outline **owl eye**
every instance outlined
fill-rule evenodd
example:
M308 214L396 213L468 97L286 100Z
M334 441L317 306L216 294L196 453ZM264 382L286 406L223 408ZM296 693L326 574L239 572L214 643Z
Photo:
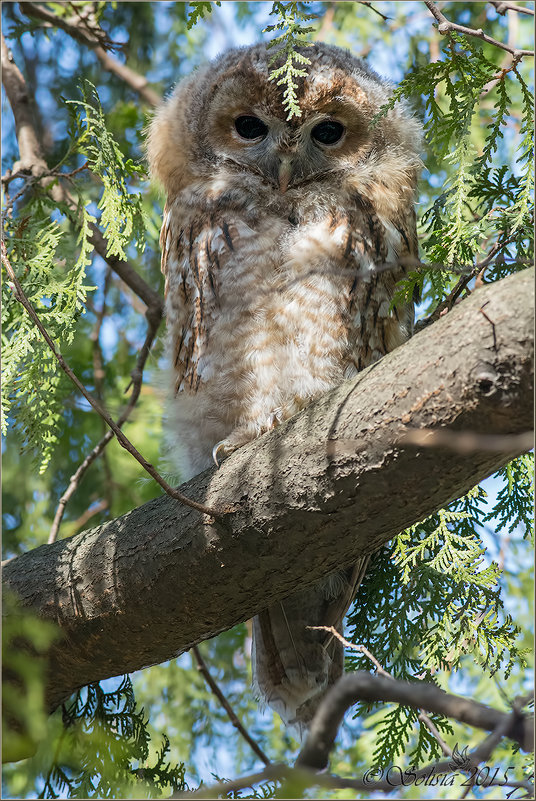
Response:
M244 115L238 117L235 121L235 126L236 130L241 137L245 139L251 140L259 138L264 138L268 132L268 128L265 123L255 116Z
M344 133L344 126L339 122L332 120L325 120L314 127L311 132L311 136L317 141L322 144L329 145L336 143L341 139Z

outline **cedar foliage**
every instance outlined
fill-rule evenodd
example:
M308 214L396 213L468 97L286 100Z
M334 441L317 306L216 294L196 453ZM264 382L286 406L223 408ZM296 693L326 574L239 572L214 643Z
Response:
M144 333L143 306L95 253L90 241L92 223L107 236L107 255L126 259L151 287L161 287L158 246L161 200L146 182L141 133L150 113L135 91L104 71L92 51L57 28L48 28L13 5L4 6L4 28L15 57L36 99L36 126L46 144L51 184L24 173L6 183L5 240L10 260L31 302L78 376L117 416ZM405 28L405 62L389 106L407 97L423 120L427 144L418 211L422 263L399 287L400 297L421 293L420 317L426 318L453 299L469 294L476 279L490 283L526 266L533 258L533 106L528 59L507 63L503 50L456 32L441 37L428 18L423 27L414 18L416 4L380 4L386 19L362 4L276 2L260 13L256 3L232 4L237 25L265 32L275 55L271 78L284 88L288 119L301 114L296 98L297 81L307 73L307 45L321 28L327 40L365 54L392 48ZM353 642L364 644L394 676L446 684L456 670L482 700L496 701L493 680L511 697L520 691L527 662L526 599L531 576L521 573L516 591L508 571L491 558L486 526L509 538L519 568L526 561L522 538L532 534L532 458L528 454L506 465L495 477L498 490L491 506L481 486L401 534L375 557L348 619ZM146 670L111 687L107 681L81 690L49 722L48 741L25 767L15 765L4 774L8 794L47 797L157 797L199 782L203 753L213 754L213 764L243 772L253 767L252 756L240 739L228 751L229 724L186 654L179 662ZM79 463L103 434L102 423L74 392L4 279L3 286L3 430L6 437L4 504L5 548L8 558L45 541L58 499ZM152 4L97 4L44 4L61 19L71 20L87 10L86 21L116 54L163 92L201 61L220 3L176 4L163 12ZM438 743L413 710L391 705L374 709L360 704L333 760L332 771L351 776L373 765L383 768L390 763L420 765L440 755ZM114 442L92 466L68 505L60 536L120 514L158 493ZM248 691L245 654L246 626L241 626L202 646L206 659L237 712L274 760L289 760L297 747L275 718L260 718ZM149 361L141 396L126 432L150 461L156 460L160 407L151 383L160 353L158 342ZM505 42L508 22L489 5L460 2L445 5L444 15ZM448 742L475 743L475 734L434 715L435 725ZM524 776L524 760L506 743L496 751L497 764L514 764L517 778ZM77 208L52 200L51 186L65 184L76 198ZM347 669L371 669L363 653L348 652ZM526 47L529 21L518 15L516 47ZM17 160L17 146L11 130L4 151L8 168ZM70 66L59 69L55 59L60 45L70 49ZM268 782L247 795L272 797L277 787ZM21 470L37 470L31 488L16 480ZM43 647L33 621L24 625L36 648ZM42 737L44 715L36 709L36 738ZM139 709L134 693L148 709Z

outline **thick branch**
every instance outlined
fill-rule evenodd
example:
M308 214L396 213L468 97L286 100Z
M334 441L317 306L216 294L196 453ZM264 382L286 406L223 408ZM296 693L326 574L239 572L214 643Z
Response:
M325 768L342 720L347 709L358 701L376 702L380 701L397 703L417 709L424 708L429 711L487 731L493 731L501 727L502 735L516 740L525 751L533 750L534 730L534 721L532 717L527 718L520 714L504 713L472 700L449 694L430 683L401 681L388 677L358 671L343 676L325 697L312 723L307 741L297 761L298 766L321 770Z
M48 166L43 156L42 149L36 131L33 111L25 80L14 62L12 55L2 33L1 41L2 82L14 115L16 133L20 154L20 160L14 167L14 171L22 170L29 171L34 175L39 175L48 170Z
M236 451L219 470L210 469L183 486L184 493L210 506L230 505L222 521L215 521L165 496L80 535L38 548L11 561L4 569L4 584L19 595L24 606L61 625L64 636L51 650L48 701L52 709L79 686L169 659L249 617L296 590L374 550L404 528L424 518L462 494L520 452L517 438L503 451L486 448L469 454L433 441L425 447L402 441L406 430L444 428L500 436L522 433L532 428L533 278L532 269L478 290L433 325L365 371L329 393L271 433Z

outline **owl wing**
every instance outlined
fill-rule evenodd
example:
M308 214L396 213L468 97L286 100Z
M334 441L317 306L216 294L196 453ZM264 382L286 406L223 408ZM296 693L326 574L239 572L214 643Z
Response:
M182 390L196 393L204 369L202 359L211 329L218 312L221 275L233 258L234 240L239 234L236 225L227 222L222 214L212 214L187 206L180 198L167 205L164 211L160 240L162 254L161 269L166 279L165 288L170 355L175 372L175 392Z
M418 240L416 222L416 213L413 204L406 208L401 208L394 219L394 224L397 231L401 237L400 251L398 257L398 262L400 266L401 274L398 280L406 275L411 271L416 269L420 262L418 250ZM421 300L416 286L415 288L412 300L417 303ZM412 324L413 323L414 309L411 303Z

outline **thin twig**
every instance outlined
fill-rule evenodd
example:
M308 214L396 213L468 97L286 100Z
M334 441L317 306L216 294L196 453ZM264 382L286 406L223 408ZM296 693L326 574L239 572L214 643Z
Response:
M481 99L499 83L503 81L508 73L514 70L521 59L518 57L513 57L511 53L506 53L500 67L500 72L484 85L479 97ZM516 13L509 9L508 14L508 44L513 48L517 40L519 28L519 19Z
M229 702L211 675L205 662L199 650L198 646L194 645L192 649L194 655L197 663L198 669L202 674L214 695L215 695L226 712L232 724L238 731L259 758L263 761L265 765L272 765L271 761L262 750L256 741L251 736L240 721Z
M79 15L68 18L58 16L44 7L32 2L22 2L18 4L22 12L28 16L40 19L45 22L45 27L60 28L71 37L92 49L100 60L104 68L116 75L125 83L142 97L149 105L154 107L160 103L161 96L149 87L147 78L119 61L106 50L114 44L110 41L107 35L97 24L91 27Z
M100 334L106 312L106 302L111 276L111 268L108 266L106 270L103 289L103 298L101 308L96 314L96 320L92 331L89 338L92 343L93 369L93 374L96 394L99 401L104 403L103 386L103 380L105 376L103 361L103 355L100 343Z
M73 526L72 535L76 534L81 529L86 526L87 523L91 518L109 508L109 501L105 498L91 504L86 511L75 520L73 522Z
M333 27L333 22L335 14L335 2L328 2L326 5L321 24L319 29L314 33L314 41L322 41L329 33Z
M161 315L156 314L157 310L147 310L146 317L148 326L144 342L139 352L135 367L131 372L131 381L124 392L127 392L132 386L132 392L126 407L117 420L117 425L120 429L130 415L139 398L143 379L143 371L160 323ZM54 542L57 536L66 505L78 487L83 476L95 459L102 454L107 445L113 438L113 432L108 430L90 453L84 460L70 479L67 489L60 499L49 535L48 543Z
M474 276L472 271L469 275L461 276L454 288L444 300L434 309L433 313L426 318L418 321L415 325L415 334L424 328L438 320L442 315L451 310L457 300L461 294L467 287Z
M106 271L103 289L103 298L100 310L95 312L96 320L92 331L90 335L90 341L92 342L93 370L95 393L100 403L105 404L104 385L105 374L103 353L100 341L100 335L106 312L107 296L112 275L112 270L108 264ZM113 497L112 498L114 482L112 473L107 456L107 450L102 451L102 459L105 478L105 489L107 496L109 506L112 507ZM101 418L102 430L103 436L107 429L105 423Z
M390 20L391 18L385 15L373 6L371 2L368 0L358 0L359 3L367 7L372 11L381 17L386 22Z
M494 243L489 252L483 259L472 266L467 274L461 276L456 285L446 298L440 303L428 317L418 321L415 326L415 333L435 322L445 313L451 310L461 294L466 289L473 278L481 279L484 273L492 263L497 253L507 247L510 243L514 241L515 237L510 237L506 239L500 239L501 236L505 236L505 232L501 231L498 240ZM440 270L440 265L423 265L423 267L434 267Z
M102 453L108 442L112 440L114 435L109 429L99 442L86 457L75 472L71 477L67 488L59 500L47 542L50 544L56 540L67 503L75 492L84 474L97 457Z
M294 783L304 789L311 787L321 787L327 789L350 789L367 793L378 792L391 793L397 786L385 781L367 781L363 779L351 779L323 773L319 773L303 767L292 767L282 764L272 764L260 772L229 781L225 781L206 787L201 787L194 791L174 793L170 798L174 799L197 798L213 799L221 795L228 797L232 793L265 782L281 782L285 780Z
M20 169L15 172L11 172L8 170L1 178L1 182L6 186L12 181L19 178L24 178L28 181L35 181L45 177L53 177L70 178L84 170L89 169L89 165L87 161L79 167L68 172L61 171L58 167L42 172L39 178L36 178L29 173L27 169Z
M317 787L328 789L349 789L366 793L366 797L370 797L379 792L390 794L400 785L404 785L407 781L403 773L391 776L388 781L377 781L366 779L356 779L341 777L331 774L319 773L304 767L292 767L282 764L272 764L260 772L229 781L223 781L208 787L201 787L195 791L177 792L172 795L171 799L204 798L212 799L223 795L227 797L232 793L266 782L278 782L289 781L303 789ZM470 773L474 772L473 762L471 753L468 757L469 766L458 765L451 760L433 763L417 771L412 771L411 776L414 784L420 780L441 774ZM501 782L501 786L526 790L529 794L534 790L529 780ZM484 787L494 786L494 776L481 781L479 786Z
M15 297L23 306L43 337L62 369L89 403L105 421L116 437L120 445L131 454L165 491L171 497L198 511L215 518L220 518L222 513L205 506L184 495L178 490L171 487L160 475L153 465L148 462L124 434L118 425L109 414L87 390L74 373L56 347L42 323L26 296L17 278L9 261L4 243L2 241L2 261L13 285L13 293Z
M488 35L481 29L474 29L449 21L439 9L433 0L424 0L425 4L438 23L438 32L443 35L455 32L481 39L487 43L506 51L510 53L516 58L520 59L525 56L534 56L534 51L530 50L518 49L494 39Z
M344 638L333 626L329 627L323 626L306 627L328 631L340 641L344 646L362 653L374 664L378 673L392 680L396 681L395 677L383 668L383 667L377 659L364 645L352 643ZM419 720L425 724L432 734L440 746L444 754L448 756L452 756L452 750L443 739L434 723L423 709L420 709Z

